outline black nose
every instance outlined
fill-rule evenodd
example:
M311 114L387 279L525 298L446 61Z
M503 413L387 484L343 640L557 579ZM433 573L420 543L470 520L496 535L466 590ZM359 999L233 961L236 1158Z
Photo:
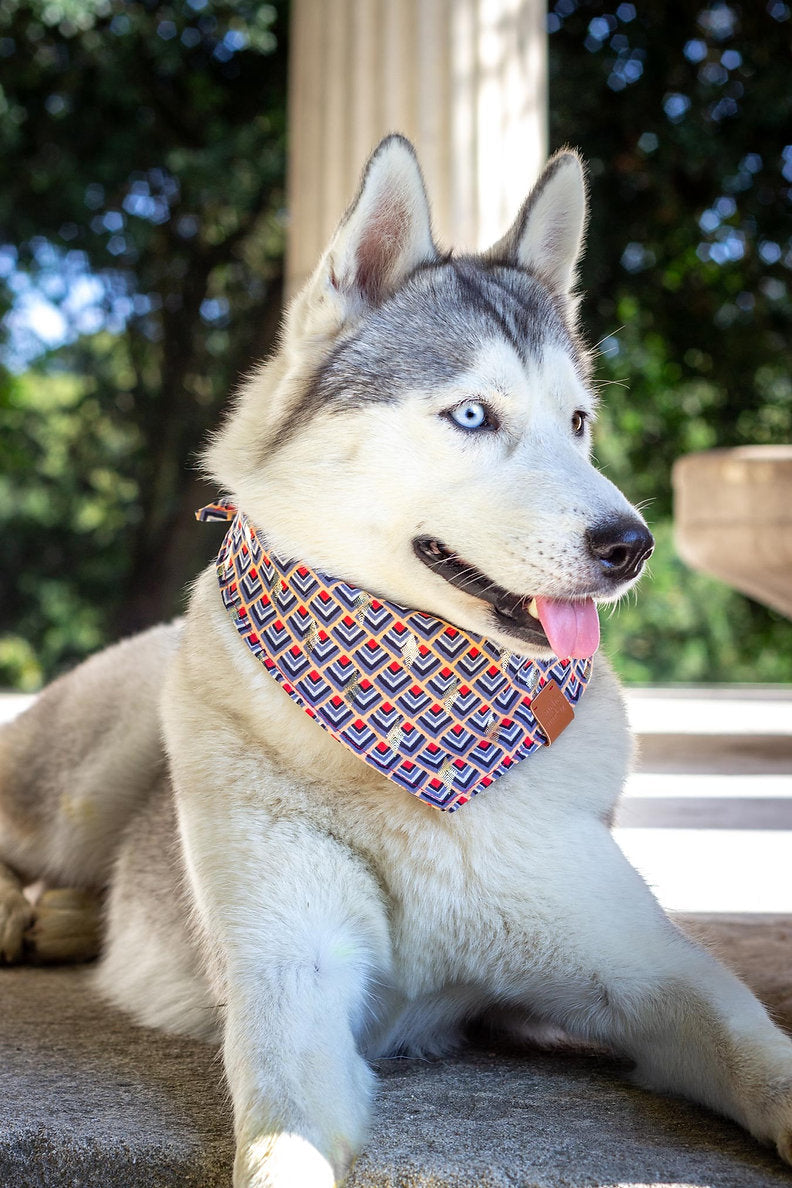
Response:
M586 540L590 553L597 561L603 574L615 582L627 581L637 576L654 549L654 539L643 523L630 517L621 517L615 520L593 526L586 531Z

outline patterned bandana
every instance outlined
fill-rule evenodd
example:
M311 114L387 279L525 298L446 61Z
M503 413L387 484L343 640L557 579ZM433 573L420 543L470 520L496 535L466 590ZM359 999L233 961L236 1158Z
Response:
M309 567L264 551L257 529L228 501L222 500L195 513L199 520L232 520L216 561L222 600L246 645L298 706L363 761L429 805L445 811L454 812L539 747L550 744L570 722L591 674L591 660L529 660L431 615L401 607Z

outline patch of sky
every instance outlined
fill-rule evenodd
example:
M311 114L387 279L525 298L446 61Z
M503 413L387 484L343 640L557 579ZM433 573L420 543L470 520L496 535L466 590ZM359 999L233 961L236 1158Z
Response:
M148 177L153 188L160 190L167 199L170 199L178 197L180 190L178 179L167 171L159 167L156 167L149 170Z
M704 261L711 261L717 264L722 265L742 259L745 253L745 237L743 233L731 227L721 229L715 243L700 243L696 250L698 257Z
M179 218L176 224L176 229L179 236L184 239L188 239L193 237L197 234L200 225L197 217L191 214L182 214Z
M726 219L732 216L736 213L737 207L736 202L733 197L726 195L720 195L714 204L714 208L718 215L722 219Z
M693 63L698 63L704 60L707 56L708 51L706 43L700 39L691 39L685 45L683 51L686 58Z
M711 106L708 110L708 114L711 120L718 122L726 118L738 115L739 108L736 99L729 96L724 96Z
M768 299L772 301L781 301L786 297L787 287L784 282L774 277L764 277L760 282L759 286L761 290Z
M782 249L778 243L770 240L764 240L759 242L758 251L759 256L763 263L770 265L780 262L782 254Z
M2 352L4 364L14 371L24 370L39 354L85 334L96 333L106 322L106 313L104 309L105 287L99 279L86 273L70 277L68 268L63 276L42 276L37 283L27 274L15 270L8 278L8 284L14 294L14 303L3 322L9 340Z
M97 210L103 205L105 196L104 187L98 183L89 183L86 187L84 197L84 203L90 209Z
M733 175L729 175L724 178L722 183L724 188L727 192L736 193L750 189L753 186L754 180L752 173L744 168L740 167L737 173Z
M659 142L657 135L652 132L643 132L639 138L637 144L639 149L646 154L653 152L657 149Z
M106 328L115 333L121 332L131 315L143 316L153 310L149 297L129 294L126 274L120 271L98 276L90 272L86 254L77 250L61 251L40 236L31 242L31 250L38 269L34 274L19 269L16 250L8 245L0 247L0 274L13 297L13 304L3 320L4 342L0 355L3 364L13 371L24 371L41 353ZM116 237L123 245L123 236L111 236L109 248Z
M788 181L792 181L792 145L786 145L782 150L782 176Z
M611 89L617 91L622 90L639 80L643 73L642 50L635 50L628 56L620 55L614 63L607 82Z
M628 271L633 273L638 272L652 265L655 261L655 256L653 252L642 244L637 242L629 242L625 248L620 261L622 266Z
M711 85L722 85L727 82L729 77L728 72L719 62L705 62L699 70L698 75L699 79L706 84Z
M248 43L247 35L241 30L231 29L225 33L222 39L215 48L213 56L220 61L225 62L230 60L234 54L244 49Z
M203 320L210 323L216 323L221 321L227 317L229 312L229 303L227 299L223 298L207 298L201 303L200 310L200 314Z
M58 117L67 114L70 108L70 104L67 98L58 93L53 93L46 97L44 106L48 114L54 117Z
M588 32L591 37L598 41L603 41L609 37L616 27L616 18L609 14L595 17L590 22L588 26Z
M690 107L690 100L686 95L676 92L666 94L662 103L666 115L670 122L675 123L679 123L684 117Z
M720 225L721 221L716 212L712 209L706 209L699 218L699 225L702 231L708 234L714 232Z
M169 205L165 198L159 195L152 194L148 180L135 180L131 184L122 204L125 211L134 216L155 224L160 224L166 222L170 215Z
M729 4L721 2L712 4L700 12L698 18L698 23L713 40L724 41L734 35L736 23L736 12Z
M607 335L599 344L599 351L605 358L612 358L618 355L620 351L620 346L618 340L615 335Z
M0 278L5 278L11 276L14 272L18 257L16 248L12 245L0 245Z

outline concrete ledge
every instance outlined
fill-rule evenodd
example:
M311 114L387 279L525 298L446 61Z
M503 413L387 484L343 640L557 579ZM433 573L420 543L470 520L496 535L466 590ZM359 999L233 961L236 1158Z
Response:
M790 1184L790 1177L773 1153L756 1146L738 1127L690 1104L658 1098L624 1083L617 1063L594 1055L565 1055L479 1049L459 1059L429 1063L400 1060L379 1062L381 1085L372 1135L349 1180L349 1188L592 1188L596 1185L716 1185L720 1188L770 1188ZM87 968L35 969L0 969L0 1187L10 1188L230 1188L232 1158L231 1119L215 1048L136 1027L93 997ZM788 968L792 920L697 922L697 930L746 963L751 945L765 974L784 953ZM764 989L782 1015L786 988L765 975Z
M118 1185L130 1188L179 1185L185 1188L228 1188L232 1159L231 1124L215 1049L137 1027L98 1000L89 985L90 971L86 967L46 969L18 968L0 970L0 1185L4 1188L87 1188Z

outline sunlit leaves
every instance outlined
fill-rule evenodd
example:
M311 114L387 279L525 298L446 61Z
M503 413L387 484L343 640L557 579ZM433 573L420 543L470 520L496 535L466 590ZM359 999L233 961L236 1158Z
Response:
M792 628L777 616L688 571L674 558L671 537L671 466L679 454L711 447L792 440L792 239L792 146L787 145L792 124L792 93L785 82L789 58L788 5L779 3L718 2L695 5L639 5L626 29L617 7L588 0L564 0L551 6L551 123L554 145L577 143L591 163L592 219L583 270L584 320L592 340L600 343L598 377L603 387L597 453L608 474L636 499L649 501L646 514L661 536L652 564L653 583L645 582L636 606L605 628L618 664L632 679L787 679L777 656L788 666ZM626 90L614 91L610 78L623 38L644 52L642 74Z

